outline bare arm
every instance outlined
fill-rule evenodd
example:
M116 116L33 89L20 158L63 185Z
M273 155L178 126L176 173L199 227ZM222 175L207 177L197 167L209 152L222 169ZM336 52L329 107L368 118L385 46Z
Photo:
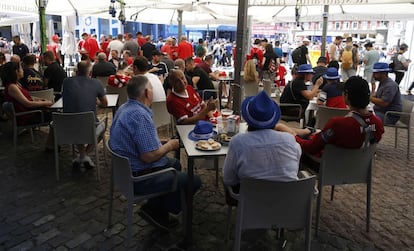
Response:
M195 89L197 89L197 84L200 79L200 77L198 76L194 76L193 78L192 76L192 81Z
M151 163L156 161L160 159L164 156L169 152L175 150L179 148L179 140L177 139L171 139L165 144L161 145L161 147L156 150L150 152L142 153L140 156L141 160L145 162L146 163Z
M106 95L102 96L104 97L97 98L99 99L99 101L98 105L102 107L107 107L108 105L108 103Z
M13 84L8 87L8 89L9 95L15 99L26 108L30 108L28 109L34 108L50 107L53 103L50 101L41 99L37 99L32 101L26 98L20 90L16 85Z
M374 104L379 106L383 108L383 107L387 107L389 104L389 103L384 101L383 99L372 96L370 98L370 102L374 103Z
M310 100L317 96L318 91L320 86L323 82L323 78L321 77L317 79L317 80L313 86L312 90L311 91L307 90L303 90L301 91L301 95L307 99Z

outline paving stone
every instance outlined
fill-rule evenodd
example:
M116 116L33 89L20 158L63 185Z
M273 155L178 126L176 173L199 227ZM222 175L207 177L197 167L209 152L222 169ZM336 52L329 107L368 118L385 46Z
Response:
M28 240L10 249L10 251L24 251L32 249L34 246L33 242L32 240Z
M47 215L43 217L32 223L34 224L32 225L39 226L46 223L47 222L51 221L55 219L55 216L53 215Z
M69 249L75 248L77 247L86 241L90 239L91 239L91 235L90 235L87 233L83 233L77 236L73 239L69 241L65 244Z
M39 245L58 235L61 233L58 229L54 228L46 232L42 233L35 238L36 240L36 244Z

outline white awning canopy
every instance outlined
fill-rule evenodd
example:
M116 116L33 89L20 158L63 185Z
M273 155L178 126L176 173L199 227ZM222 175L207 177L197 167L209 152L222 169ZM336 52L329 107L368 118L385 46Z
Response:
M294 22L297 8L300 15L299 20L302 22L322 20L323 10L323 5L329 5L329 21L344 20L414 20L414 5L412 0L284 0L249 0L248 14L252 17L254 23ZM124 14L127 20L132 20L141 22L152 23L177 24L178 10L183 10L183 17L182 22L189 25L200 24L236 24L238 11L238 0L148 0L116 0L115 7L117 11L116 18L120 13L120 2L124 2ZM81 16L98 16L104 18L111 18L109 11L110 0L47 0L46 14L67 16L77 14ZM0 0L0 26L38 20L37 0Z

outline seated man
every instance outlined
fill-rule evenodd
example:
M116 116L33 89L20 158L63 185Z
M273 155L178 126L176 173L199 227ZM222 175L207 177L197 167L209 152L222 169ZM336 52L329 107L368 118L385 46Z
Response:
M191 76L194 88L196 88L201 97L203 90L210 89L210 90L215 89L213 84L212 81L207 73L199 67L195 65L194 60L191 58L193 57L189 57L185 59L185 65L186 71L189 76ZM207 100L211 97L216 98L218 93L214 92L207 92L203 98Z
M179 160L167 157L167 153L179 149L179 143L178 139L169 140L166 144L162 145L158 136L152 117L152 112L150 108L153 99L152 86L148 79L144 76L137 76L131 78L127 85L127 91L129 98L128 102L123 105L118 109L112 124L110 133L111 137L110 142L111 149L115 152L129 159L133 176L138 176L153 172L170 167L173 167L180 171L181 167ZM180 213L181 207L180 189L186 189L188 180L186 174L178 171L178 188L175 192L148 200L146 204L142 206L139 214L147 221L167 231L178 223L169 218L169 213L176 214ZM138 182L134 186L134 192L137 193L161 191L167 189L171 182L171 178L167 176L161 178L157 177L150 180L144 184ZM193 184L194 186L194 192L200 188L201 184L199 177L194 176Z
M107 100L104 89L99 80L88 77L89 75L90 67L89 63L85 61L80 61L77 66L77 76L65 79L62 84L63 88L62 96L63 102L63 112L74 113L80 112L93 111L96 115L96 100L99 99L101 106L106 107L107 105ZM76 168L80 167L82 171L84 168L93 168L95 165L88 155L93 149L95 145L86 145L81 144L76 146L80 154L73 160L73 166ZM97 134L100 135L99 131L103 132L106 125L102 124L97 127Z
M116 72L116 67L111 63L106 61L106 54L102 52L100 52L97 56L98 61L93 65L92 70L92 77L94 78L103 76L104 77L111 76L109 75L114 75Z
M306 110L310 100L312 100L317 94L320 86L323 82L322 76L316 80L315 84L313 85L312 90L308 90L305 83L311 81L313 76L314 72L310 64L304 64L299 66L296 76L292 82L286 86L280 98L280 103L287 103L300 104L303 111ZM289 111L282 110L282 114L288 114Z
M233 186L237 186L242 178L248 178L263 179L275 181L287 181L296 180L298 173L300 156L302 151L292 135L286 132L281 132L276 124L280 118L281 114L279 106L263 91L255 96L247 97L242 104L241 112L248 125L247 133L239 134L233 137L229 144L228 151L223 167L223 179L225 185Z
M337 69L333 67L329 67L327 71L323 76L323 77L327 82L322 89L318 96L317 105L326 105L327 107L342 108L347 108L342 94L343 90L343 84L339 83L340 76Z
M216 107L215 101L211 98L205 103L200 96L194 89L193 87L187 84L186 78L184 74L181 70L175 70L170 74L169 78L169 82L172 86L172 90L167 99L167 108L169 113L177 120L177 124L194 124L200 120L208 120L210 112L214 111Z
M366 137L364 128L370 128L370 132L369 139L370 143L376 143L380 141L383 133L384 133L384 128L380 118L371 113L367 108L369 103L370 91L367 81L358 76L353 76L348 79L344 86L343 95L346 103L351 111L349 114L344 117L335 117L330 119L320 133L317 133L311 136L310 139L304 139L296 135L296 140L301 146L304 153L321 155L323 149L326 144L331 144L345 148L356 149L361 147L365 141L365 137ZM313 161L304 154L304 162L312 169L318 170L319 164ZM308 131L309 134L311 132L307 129L303 129Z
M389 67L387 63L375 63L373 67L373 76L375 80L380 82L377 91L372 93L370 100L374 105L374 109L375 113L382 121L387 123L394 124L398 121L400 117L396 115L390 115L385 118L385 112L390 111L402 112L402 104L400 91L399 86L395 81L388 77Z

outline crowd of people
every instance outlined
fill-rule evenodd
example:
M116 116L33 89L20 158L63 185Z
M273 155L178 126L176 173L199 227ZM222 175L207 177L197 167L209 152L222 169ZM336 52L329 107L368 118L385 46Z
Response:
M234 44L217 42L210 49L202 39L196 44L189 43L186 36L180 37L178 43L174 37L167 38L164 44L153 43L151 36L139 33L131 34L104 37L100 43L91 35L84 33L78 47L81 60L76 66L75 76L68 78L62 66L62 58L58 48L58 37L53 37L48 50L42 54L42 59L47 67L42 74L36 67L36 55L30 53L27 47L16 38L13 50L16 57L1 66L1 79L5 89L5 100L13 103L18 113L34 109L44 109L45 117L50 120L50 108L52 102L31 97L29 91L52 88L57 95L63 96L63 112L96 111L96 105L108 106L104 86L95 78L102 77L119 81L117 88L126 88L128 101L119 107L114 117L110 131L110 146L113 151L130 159L132 176L140 176L173 166L178 172L178 190L169 194L149 200L141 208L139 213L146 221L168 231L179 223L170 215L180 215L183 198L179 190L187 188L188 176L182 172L179 160L166 156L169 152L179 149L179 141L173 138L162 144L158 136L151 108L153 102L166 101L166 109L174 118L177 124L196 124L200 121L209 121L219 106L216 93L203 92L214 88L213 81L219 80L218 73L212 70L213 65L231 66ZM245 61L244 68L245 93L241 109L242 116L248 125L247 133L235 135L229 145L223 169L224 183L237 189L241 179L249 177L279 181L296 180L302 153L321 155L325 145L330 144L353 149L360 148L368 137L371 144L379 142L384 131L383 122L396 123L400 117L393 115L385 118L386 111L402 111L402 104L399 83L409 62L403 55L408 47L403 43L394 60L395 81L389 77L390 67L388 63L380 62L380 56L369 42L365 44L366 54L361 58L351 38L347 38L343 49L341 45L343 38L338 36L328 48L326 56L320 57L313 68L309 55L309 39L304 39L295 54L286 50L286 46L275 43L275 47L265 39L255 39ZM350 113L344 117L332 118L318 134L311 128L291 128L279 122L282 115L294 112L281 108L270 96L265 85L276 87L285 86L279 102L300 104L302 110L306 110L310 100L317 98L320 105L349 109ZM173 177L167 176L154 178L143 184L136 184L133 189L137 193L148 193L165 189ZM87 154L95 147L91 145L77 145L78 155L73 161L73 166L82 170L93 168L94 164ZM287 63L291 54L296 64L291 70L292 80L286 83ZM31 123L38 120L36 116L20 116L18 124ZM193 182L193 192L201 188L201 179L196 175ZM356 76L360 61L365 64L364 77ZM306 163L317 171L319 162ZM373 113L367 108L370 102L374 104ZM265 86L265 91L258 92L261 84ZM46 147L51 147L52 134ZM360 130L367 127L371 130ZM308 88L308 82L313 84Z

